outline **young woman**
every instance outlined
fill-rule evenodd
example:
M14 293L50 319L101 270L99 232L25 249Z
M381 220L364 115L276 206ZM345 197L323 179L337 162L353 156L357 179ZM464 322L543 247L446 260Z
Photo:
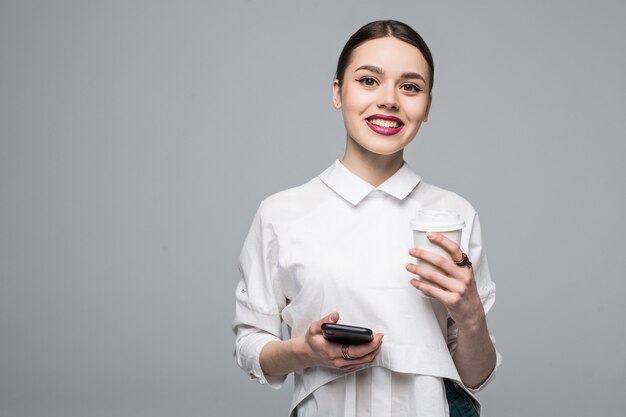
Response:
M472 396L492 379L499 360L487 328L485 315L495 300L495 286L491 280L476 212L469 203L457 195L423 182L403 160L403 149L413 140L423 122L427 121L432 98L434 67L431 53L422 38L411 27L396 21L376 21L363 26L349 39L340 55L333 87L333 105L342 111L347 137L344 157L306 184L273 195L262 202L243 247L240 260L241 279L236 290L236 313L234 323L237 362L252 378L278 389L288 373L294 373L293 416L419 416L478 415L478 404ZM450 254L453 261L424 250L414 248L409 224L420 208L458 212L465 224L460 246L439 233L429 233L429 239ZM321 324L341 322L370 328L376 332L371 342L359 345L343 345L327 341L322 335ZM441 272L416 265L416 258L439 267ZM287 325L290 335L282 337L283 322Z

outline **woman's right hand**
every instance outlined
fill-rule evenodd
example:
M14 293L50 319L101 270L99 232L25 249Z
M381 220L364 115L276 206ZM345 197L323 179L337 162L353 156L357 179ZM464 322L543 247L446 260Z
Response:
M307 331L302 337L303 348L307 358L307 367L321 366L350 371L357 369L372 362L380 350L384 334L380 333L376 333L371 342L358 345L349 345L348 350L348 354L353 359L345 359L342 352L342 344L327 341L323 336L321 326L324 323L336 323L339 319L339 314L334 312L312 323L309 327Z

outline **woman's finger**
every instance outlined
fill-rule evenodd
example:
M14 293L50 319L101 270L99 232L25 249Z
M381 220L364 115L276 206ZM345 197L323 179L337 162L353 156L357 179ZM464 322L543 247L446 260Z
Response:
M355 364L368 363L366 358L371 357L373 358L378 352L382 345L382 340L384 336L382 333L377 333L371 342L365 344L353 345L345 345L346 353L352 359L346 359L344 355L344 345L339 344L335 350L337 356L334 357L345 359L353 365Z
M345 371L352 371L363 367L369 364L373 361L376 356L377 352L373 352L372 354L357 361L353 360L348 360L344 361L344 365L339 368Z
M368 364L372 362L378 354L382 345L377 346L377 348L361 357L355 357L351 350L356 345L351 345L348 349L348 353L352 359L343 359L341 369L346 370L351 370Z
M451 240L441 233L433 232L427 233L427 238L432 242L444 249L451 256L452 260L461 261L462 259L462 251L458 244Z
M456 265L448 259L442 256L421 248L412 248L409 252L410 255L427 262L430 264L435 266L441 270L446 274L452 276L458 272L458 266Z
M456 292L451 292L444 289L431 284L427 282L418 280L413 278L410 282L412 286L421 291L426 295L437 299L443 303L444 305L453 307L457 305L462 298L460 294Z
M339 319L339 312L333 312L310 324L310 331L312 335L318 334L322 334L321 325L325 323L336 323Z
M351 357L360 359L380 349L384 335L381 333L377 333L374 337L372 341L366 344L354 345L349 345L348 351Z
M460 292L464 291L464 283L460 280L442 273L434 269L409 263L406 267L408 271L417 274L422 279L424 279L447 291Z

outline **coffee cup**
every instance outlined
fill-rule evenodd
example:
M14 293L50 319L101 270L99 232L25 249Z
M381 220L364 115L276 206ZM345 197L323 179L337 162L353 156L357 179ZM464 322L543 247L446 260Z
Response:
M460 244L462 230L464 226L464 222L458 213L449 211L444 211L429 209L418 210L414 220L410 224L413 231L414 242L415 248L420 248L439 255L449 260L452 260L451 256L441 247L430 241L426 235L430 232L438 232L458 244ZM429 263L418 258L415 263L421 267L435 270L444 273L441 269ZM417 279L423 279L419 275ZM437 285L429 281L432 285Z

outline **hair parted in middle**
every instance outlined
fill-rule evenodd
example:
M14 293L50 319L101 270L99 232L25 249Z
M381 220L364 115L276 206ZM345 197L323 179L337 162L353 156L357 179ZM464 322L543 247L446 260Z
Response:
M432 92L434 81L434 63L432 55L426 43L423 39L416 31L406 24L395 20L381 20L371 22L363 26L352 35L345 44L339 57L335 77L340 87L342 86L346 69L348 65L353 51L359 46L367 41L384 37L393 37L405 42L416 47L422 54L429 65L430 71L429 92Z

